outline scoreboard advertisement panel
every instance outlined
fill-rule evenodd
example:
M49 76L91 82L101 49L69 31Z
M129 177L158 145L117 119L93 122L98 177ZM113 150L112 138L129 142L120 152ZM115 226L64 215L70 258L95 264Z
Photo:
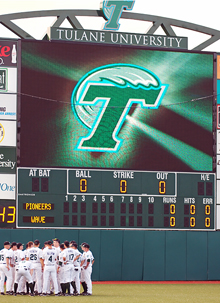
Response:
M97 228L170 229L215 230L215 181L213 139L213 129L214 55L210 53L203 53L162 50L155 50L97 44L26 41L21 41L21 80L18 122L19 126L17 188L17 227L36 228Z

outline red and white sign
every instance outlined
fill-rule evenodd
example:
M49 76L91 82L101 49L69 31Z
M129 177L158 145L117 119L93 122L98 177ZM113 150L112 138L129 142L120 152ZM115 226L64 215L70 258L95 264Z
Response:
M17 42L15 41L7 41L1 40L0 43L0 66L3 67L17 67Z

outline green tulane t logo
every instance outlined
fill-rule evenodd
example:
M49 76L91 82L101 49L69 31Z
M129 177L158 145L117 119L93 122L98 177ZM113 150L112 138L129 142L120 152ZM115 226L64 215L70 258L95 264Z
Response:
M101 9L100 7L103 16L107 21L103 28L106 30L118 30L120 26L119 21L120 18L123 11L124 10L132 10L135 2L135 0L103 0L101 3Z
M73 111L76 116L83 125L89 129L88 135L80 138L75 149L78 150L102 152L117 152L120 148L122 141L118 136L120 130L133 103L135 103L147 110L151 108L157 109L159 106L168 87L165 83L162 85L158 77L147 69L135 65L125 64L112 64L110 65L102 66L89 72L79 81L72 94L71 102Z

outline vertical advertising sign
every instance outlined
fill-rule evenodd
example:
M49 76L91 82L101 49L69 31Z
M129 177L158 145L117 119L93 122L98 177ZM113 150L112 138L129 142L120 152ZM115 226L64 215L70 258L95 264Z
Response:
M0 203L3 199L8 201L15 198L16 162L16 148L17 126L17 56L17 41L11 40L0 40ZM0 223L2 223L1 218L0 219Z
M218 103L217 108L217 128L220 129L220 54L218 55L217 56L217 105Z
M217 120L216 118L217 124L217 130L216 132L217 136L216 140L217 144L216 143L217 149L217 155L216 159L217 163L216 167L217 167L216 171L217 175L217 229L220 229L220 54L218 55L217 56Z

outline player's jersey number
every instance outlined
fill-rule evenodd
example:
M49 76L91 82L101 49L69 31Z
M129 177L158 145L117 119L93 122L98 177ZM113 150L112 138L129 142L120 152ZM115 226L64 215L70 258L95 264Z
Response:
M30 254L30 260L32 261L36 261L37 259L37 254Z

